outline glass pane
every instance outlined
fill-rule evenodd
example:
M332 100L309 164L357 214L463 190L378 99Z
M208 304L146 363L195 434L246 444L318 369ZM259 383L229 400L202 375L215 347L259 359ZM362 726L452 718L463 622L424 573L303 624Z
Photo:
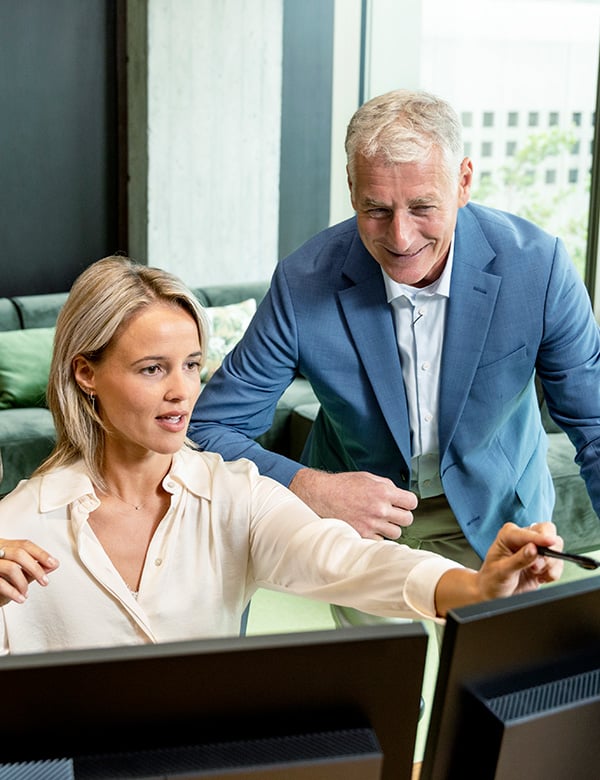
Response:
M563 238L581 274L584 275L598 55L598 32L600 28L600 0L414 0L396 4L397 24L401 22L416 60L406 64L396 51L369 40L368 98L396 87L424 88L448 99L463 119L465 146L473 160L475 173L472 199L519 214ZM371 0L368 25L373 37L383 29L385 13L389 25L392 6L387 0Z

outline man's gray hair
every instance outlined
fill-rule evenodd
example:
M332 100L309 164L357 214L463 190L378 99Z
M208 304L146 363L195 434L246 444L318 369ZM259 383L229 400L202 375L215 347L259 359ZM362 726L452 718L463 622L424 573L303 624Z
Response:
M354 164L358 154L368 159L378 157L386 164L392 164L423 161L436 146L442 153L448 175L452 178L460 173L460 165L464 156L461 124L457 113L445 100L424 91L395 90L369 100L357 110L348 125L345 146L350 177L352 180Z

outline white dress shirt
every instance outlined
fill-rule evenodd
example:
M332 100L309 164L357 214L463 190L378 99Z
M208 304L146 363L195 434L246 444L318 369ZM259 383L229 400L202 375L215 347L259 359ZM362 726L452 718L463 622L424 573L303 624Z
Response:
M240 616L256 589L264 587L353 607L375 614L396 617L435 616L434 591L441 574L458 565L427 552L413 550L393 542L363 540L345 521L320 518L284 486L260 474L250 460L224 462L219 455L185 449L176 454L162 486L171 494L171 504L149 544L137 599L130 592L88 524L88 517L100 504L82 462L24 482L0 502L0 538L30 538L61 562L46 588L32 582L25 604L11 602L0 610L0 648L12 653L183 640L239 634Z
M447 303L450 293L450 281L454 250L452 241L447 262L440 277L427 287L419 288L397 283L383 272L388 301L393 307L398 345L408 406L412 450L411 471L411 489L423 499L443 494L439 470L439 442L438 435L439 413L439 389Z

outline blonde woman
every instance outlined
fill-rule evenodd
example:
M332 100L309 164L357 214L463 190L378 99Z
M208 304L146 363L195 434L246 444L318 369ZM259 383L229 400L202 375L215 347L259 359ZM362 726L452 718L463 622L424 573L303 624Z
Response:
M173 275L112 256L90 266L78 278L58 319L47 398L57 429L56 449L36 473L0 502L0 647L5 652L29 652L109 645L148 643L237 634L243 610L258 587L287 591L385 616L443 618L449 608L530 589L559 577L562 563L537 555L536 543L560 548L562 543L549 522L523 529L505 524L479 571L469 570L437 555L385 541L365 540L344 521L320 518L284 486L260 474L248 459L225 463L219 455L195 450L186 435L190 415L200 391L200 371L207 343L206 316L190 291Z

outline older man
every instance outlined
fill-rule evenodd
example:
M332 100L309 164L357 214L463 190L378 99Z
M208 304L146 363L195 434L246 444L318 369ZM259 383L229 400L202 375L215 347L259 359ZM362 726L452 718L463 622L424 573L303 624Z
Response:
M201 447L221 452L226 459L249 457L262 471L288 486L322 516L342 517L366 537L392 539L443 554L477 568L502 523L508 519L522 526L551 517L554 498L534 382L539 376L551 415L572 439L594 508L600 513L600 336L586 291L561 241L517 216L469 203L473 166L464 155L458 116L446 102L428 93L398 90L366 102L351 119L346 138L348 182L356 217L323 231L278 264L268 292L245 336L201 395L193 416L191 435ZM270 426L277 400L299 372L308 379L322 404L300 464L264 450L252 440Z

